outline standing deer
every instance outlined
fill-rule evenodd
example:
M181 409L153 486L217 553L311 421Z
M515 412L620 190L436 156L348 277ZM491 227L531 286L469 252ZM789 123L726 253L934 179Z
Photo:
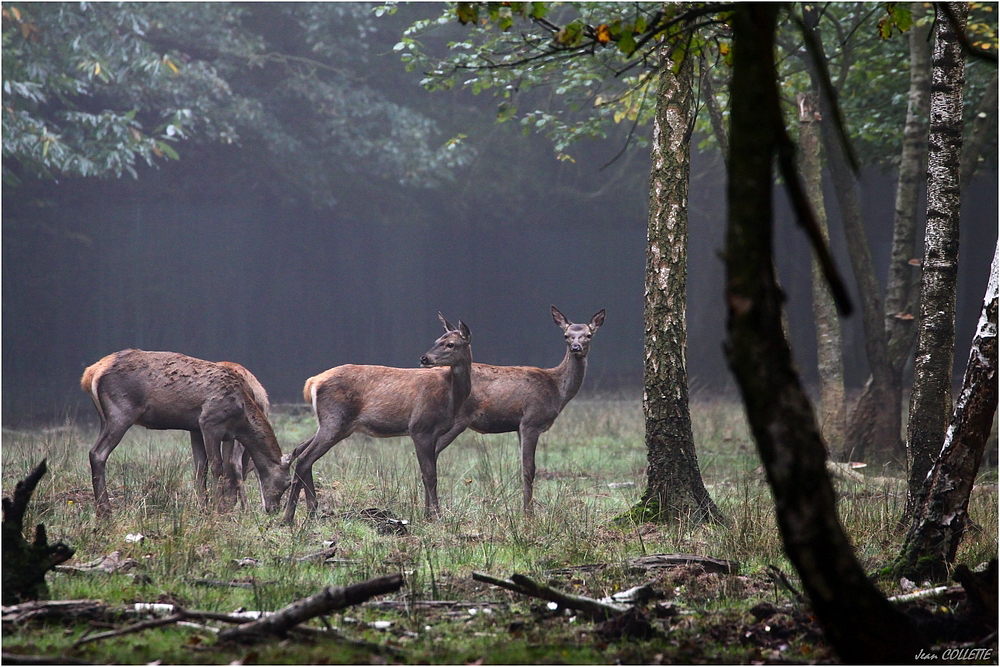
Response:
M545 369L523 366L497 366L478 363L472 364L472 392L450 431L439 439L436 450L437 455L467 428L486 434L517 432L520 446L523 483L523 504L525 513L531 516L536 445L540 434L548 430L566 405L577 393L584 379L591 338L605 320L604 308L595 314L589 324L576 324L569 321L555 306L551 306L552 318L562 330L568 347L563 361L555 368Z
M471 334L466 324L460 320L457 329L439 313L438 317L447 331L419 361L424 368L395 368L367 365L344 365L335 367L305 381L304 397L312 405L319 423L317 433L294 449L295 471L284 517L286 524L293 521L300 490L304 489L308 511L314 515L318 505L312 472L312 465L335 445L355 432L381 438L410 435L414 443L425 492L425 514L429 519L438 516L436 445L441 436L448 432L471 390L470 368L472 363Z
M284 491L289 485L289 462L282 455L272 428L249 388L239 373L225 366L171 352L156 352L128 349L107 356L85 370L80 385L94 399L101 421L100 434L89 455L98 516L109 516L111 511L105 480L106 460L133 423L156 430L176 429L190 431L197 475L198 451L204 454L216 480L222 476L221 442L227 438L240 440L257 467L265 510L271 512L277 509Z

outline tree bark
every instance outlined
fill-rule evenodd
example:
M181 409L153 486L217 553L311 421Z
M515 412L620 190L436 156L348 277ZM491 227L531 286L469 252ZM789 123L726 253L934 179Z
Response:
M892 401L892 378L889 365L888 348L883 322L883 306L880 287L875 274L853 176L835 126L834 101L820 95L821 132L847 243L848 252L859 292L866 354L872 378L870 390L874 395L876 409L861 410L861 404L851 413L842 454L844 458L865 458L870 454L882 459L904 456L900 438L901 424L901 403ZM821 36L818 30L818 7L807 4L803 10L805 20L824 59ZM813 90L821 89L817 67L810 61L810 70Z
M812 264L812 280L813 308L817 339L817 361L820 386L820 423L824 439L829 450L839 452L843 449L846 415L844 396L844 379L841 328L833 297L817 260L813 255ZM798 95L799 111L799 133L800 167L806 191L824 241L828 241L829 237L822 187L822 172L820 158L820 150L818 96L815 92Z
M644 384L643 403L648 464L647 487L639 503L627 514L634 520L667 522L687 518L696 522L721 520L721 515L704 486L696 456L690 415L686 355L687 206L688 201L690 137L693 125L693 56L685 57L677 74L672 71L673 62L662 47L654 124L649 206L644 317Z
M962 111L962 95L964 84L964 57L954 27L938 4L932 62L932 77L928 142L927 219L925 234L917 349L907 431L909 478L904 522L908 523L924 490L927 475L943 442L951 411L951 390L955 339L960 203L960 172L963 122ZM968 10L968 3L949 3L952 13L963 27Z
M743 394L747 417L774 496L779 527L787 555L795 567L831 646L845 662L911 662L922 643L905 617L884 599L859 565L836 513L834 491L826 470L826 452L809 403L801 387L792 362L791 351L781 329L782 294L776 284L772 243L772 164L784 128L774 65L774 34L779 6L765 3L735 5L730 128L730 165L728 187L728 225L726 248L728 325L727 358Z
M997 363L998 272L1000 268L1000 242L992 262L990 278L976 335L973 340L962 389L941 450L928 476L928 491L919 499L918 507L894 567L895 576L905 576L917 581L929 578L937 580L946 579L967 525L969 499L991 429L998 402Z

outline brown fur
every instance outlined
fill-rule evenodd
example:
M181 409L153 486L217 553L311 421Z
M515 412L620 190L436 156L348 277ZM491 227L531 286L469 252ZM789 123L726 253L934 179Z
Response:
M300 489L304 490L309 511L314 514L318 505L312 474L312 465L336 444L356 431L376 437L412 436L425 490L425 514L430 517L438 514L436 459L436 444L440 436L449 430L471 390L471 335L463 322L457 330L439 315L447 331L420 360L425 368L407 369L349 364L332 368L306 380L303 389L305 400L313 405L319 425L316 434L295 448L292 457L297 458L292 486L287 503L284 522L292 523Z
M438 454L468 427L480 433L518 432L522 462L524 512L530 514L535 472L535 452L540 434L548 430L566 405L577 393L585 376L591 337L604 322L605 313L603 309L594 315L589 324L573 324L552 305L551 310L554 321L563 331L568 346L563 360L558 367L547 369L525 366L498 366L476 363L472 364L472 391L450 431L440 438L437 447Z
M94 398L101 420L101 432L90 454L95 496L99 513L107 515L111 511L104 478L106 460L130 426L138 424L147 428L188 430L192 435L192 447L198 472L198 452L203 451L211 465L213 477L218 478L223 474L218 445L224 438L237 438L247 447L258 468L267 507L273 511L288 483L288 463L282 461L280 447L267 419L241 374L229 367L171 352L157 352L129 349L109 355L84 371L80 386Z

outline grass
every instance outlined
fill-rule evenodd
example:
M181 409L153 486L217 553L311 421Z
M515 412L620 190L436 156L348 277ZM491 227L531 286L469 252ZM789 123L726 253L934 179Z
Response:
M409 600L460 600L483 604L483 609L386 611L371 605L352 608L328 619L347 639L273 642L252 648L217 647L208 631L173 627L86 645L67 654L94 662L230 663L406 662L411 663L597 663L678 661L743 662L782 658L743 638L756 627L746 609L761 601L784 605L788 596L774 589L763 570L768 563L795 575L782 552L771 501L739 404L726 400L697 400L691 406L701 471L711 495L732 521L730 527L688 525L613 527L612 519L637 501L644 488L643 422L639 400L576 399L541 440L537 456L536 517L523 517L516 435L463 434L438 460L443 519L433 523L422 519L423 493L410 439L352 438L336 447L314 467L322 516L306 521L302 502L295 527L282 526L259 510L259 490L248 484L252 511L218 514L204 510L196 499L187 433L131 429L109 460L107 476L115 513L109 523L96 523L86 453L96 437L95 426L70 423L55 428L3 432L3 495L44 456L51 469L37 490L25 524L45 523L51 540L62 540L76 549L75 562L87 562L117 550L139 562L141 576L49 574L52 598L99 598L113 604L176 600L191 609L227 612L240 608L274 610L329 585L344 585L381 574L403 571ZM684 552L737 560L743 565L738 577L679 572L656 576L656 584L683 613L661 623L669 632L654 640L619 642L602 640L591 622L552 615L533 601L472 581L472 570L503 576L519 572L572 592L600 597L643 583L650 576L628 570L627 559L644 554ZM902 537L895 525L905 499L902 482L879 481L842 491L839 511L864 567L872 573L894 560ZM975 565L997 555L996 469L984 471L971 500L970 516L983 530L966 536L957 561ZM63 654L85 629L31 625L3 638L4 651L48 655ZM314 417L278 409L273 425L286 451L313 433ZM376 507L409 521L407 535L382 535L357 512ZM783 645L782 655L804 660L829 658L818 638L799 633ZM342 565L292 564L293 559L319 550L334 540ZM252 579L251 589L208 587L192 584L193 579ZM595 571L552 572L561 568L600 563L608 566ZM257 558L255 568L238 567L236 559ZM369 627L374 620L392 620L388 630ZM126 542L128 533L145 535L141 543ZM886 593L897 592L894 582L880 582Z

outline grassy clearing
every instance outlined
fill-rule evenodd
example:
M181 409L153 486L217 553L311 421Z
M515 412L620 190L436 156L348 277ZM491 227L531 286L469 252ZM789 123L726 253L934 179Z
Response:
M96 662L228 663L234 659L261 663L380 662L491 663L730 662L825 659L829 654L815 635L796 631L772 646L747 610L756 603L787 604L787 596L774 589L763 570L770 563L794 575L782 552L771 501L739 404L723 400L700 400L691 405L699 458L708 490L732 520L732 527L653 526L611 527L611 520L638 500L644 484L643 422L639 400L577 399L539 443L535 497L540 506L533 520L522 516L517 436L464 434L439 458L439 485L444 519L432 524L422 518L422 489L410 439L375 440L356 436L336 447L314 467L322 516L308 521L301 503L297 525L285 528L259 510L259 492L249 484L252 511L217 514L202 510L196 499L187 433L131 430L109 460L107 477L115 513L111 522L96 524L86 454L96 437L96 428L75 423L43 430L3 432L3 494L9 496L16 481L45 456L51 471L40 484L26 524L45 522L50 536L77 548L75 562L86 562L117 551L140 562L137 577L51 574L49 580L52 598L100 598L112 604L173 601L192 609L229 612L239 608L273 610L328 585L343 585L388 572L405 572L407 600L472 600L481 608L390 611L367 604L328 619L348 640L285 641L248 649L216 647L209 632L187 628L161 629L84 646L69 655ZM682 613L659 622L665 633L652 641L607 641L593 623L552 614L538 603L470 580L475 569L506 577L516 571L579 594L601 597L649 580L650 576L627 568L627 559L644 554L684 552L741 561L741 576L704 575L690 569L656 576L656 584ZM839 509L864 566L873 573L894 559L901 537L895 525L904 501L902 483L884 479L891 473L879 470L881 481L843 489ZM996 469L984 472L969 511L982 530L968 536L958 560L975 565L997 554ZM85 629L57 627L27 627L3 638L4 651L47 655L62 654ZM316 426L312 416L278 411L273 423L286 451L311 435ZM357 512L374 507L410 521L406 535L382 535ZM318 551L335 541L339 565L293 563L295 558ZM252 588L223 588L194 585L193 578L252 581ZM607 564L603 569L552 572L585 564ZM259 561L255 567L239 567L234 561L249 557ZM374 620L392 620L388 630L369 627ZM124 540L130 532L146 536L138 545ZM893 582L881 582L886 592L896 592Z

